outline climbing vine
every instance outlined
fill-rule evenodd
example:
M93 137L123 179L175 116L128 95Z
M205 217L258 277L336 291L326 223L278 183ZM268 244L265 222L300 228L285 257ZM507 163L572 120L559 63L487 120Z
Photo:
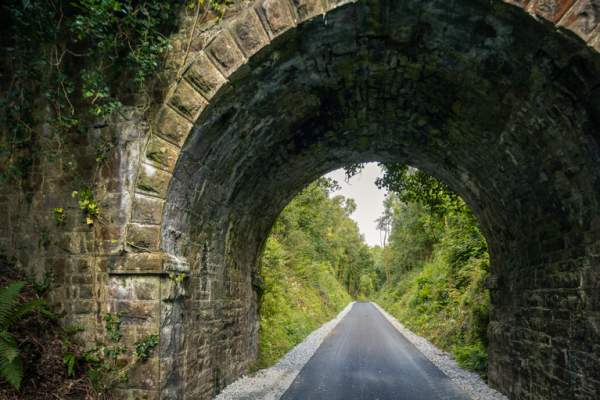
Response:
M1 5L0 22L0 182L21 183L30 175L32 167L40 160L52 163L62 162L75 175L81 172L72 154L66 154L70 144L78 144L83 141L98 140L96 162L102 162L113 146L110 138L90 138L90 129L104 124L102 120L131 102L141 93L150 94L152 77L160 67L170 46L168 36L176 29L180 12L183 7L210 9L221 15L230 0L82 0L72 1L54 0L36 1L8 0Z

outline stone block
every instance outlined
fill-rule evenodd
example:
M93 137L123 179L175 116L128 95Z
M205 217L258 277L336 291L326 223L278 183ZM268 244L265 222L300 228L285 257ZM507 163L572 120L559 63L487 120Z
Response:
M128 224L127 233L127 245L130 250L134 252L153 252L158 250L160 242L160 225L145 225L133 223Z
M194 122L208 104L204 97L187 82L185 80L181 80L178 84L174 92L167 103L190 121Z
M108 223L121 224L126 223L128 216L126 209L122 206L127 199L125 194L121 193L112 193L101 196L96 199L101 211L102 219L102 223Z
M304 21L324 12L321 0L291 0L291 4L292 4L295 10L297 21L297 23Z
M190 264L185 259L181 257L177 257L170 255L165 255L164 260L163 267L165 271L182 272L190 272Z
M161 198L165 198L172 175L153 166L148 164L141 164L136 183L136 191L145 194L149 194Z
M147 162L158 166L169 171L173 171L179 156L179 148L156 135L152 135L149 140L146 149L146 158Z
M178 146L182 146L192 126L190 122L170 107L164 106L159 113L155 126L155 133L157 134L166 140Z
M586 41L590 39L592 34L599 25L600 23L600 4L595 0L577 0L573 6L569 9L561 20L559 24L572 31Z
M110 300L110 313L121 313L121 320L123 325L134 326L140 325L158 327L158 323L160 316L160 302L158 301L121 300Z
M140 277L136 277L133 281L134 293L134 298L138 300L159 300L160 296L160 278L156 277L145 277L144 279L140 279Z
M158 389L159 383L159 360L156 356L143 362L137 363L129 370L128 377L128 386L139 389Z
M152 253L130 253L110 265L109 268L110 273L115 274L142 273L155 274L163 272L163 253L159 252L154 252Z
M109 298L116 300L133 300L134 298L133 288L128 283L128 276L124 277L110 277L108 284L108 294Z
M216 36L206 49L206 53L211 60L223 75L223 76L228 77L240 67L245 61L245 57L231 36L227 31L223 31L218 35Z
M73 314L89 314L93 312L94 310L94 301L90 300L86 300L78 299L79 300L73 302L72 307Z
M212 98L217 91L226 81L224 77L208 57L205 52L201 52L196 60L189 67L184 74L184 78L207 99Z
M557 23L569 9L573 4L576 0L534 0L529 6L530 10L537 15L542 17L545 19L554 23Z
M98 246L97 250L98 254L108 255L117 254L122 250L122 245L125 234L124 224L119 224L111 223L104 225L99 225L96 229L97 234L96 243Z
M272 39L280 35L289 29L295 26L294 19L288 4L283 0L263 0L258 5L257 9L261 17L266 22L265 24L268 28L269 34Z
M143 195L139 193L135 195L132 210L132 222L144 224L152 224L157 225L161 223L163 210L164 200L157 198Z
M263 47L269 42L268 34L264 29L262 23L254 9L250 9L231 23L230 29L233 36L241 49L247 57L250 57Z
M116 276L113 275L109 280L108 285L108 293L110 298L117 300L158 300L160 295L160 278L156 276L150 276L136 275L130 276L126 275Z
M90 284L90 286L93 282L93 278L91 274L74 274L71 278L71 283L76 286Z
M78 289L79 295L77 296L81 299L92 299L93 297L93 286L91 285L82 285L78 287Z

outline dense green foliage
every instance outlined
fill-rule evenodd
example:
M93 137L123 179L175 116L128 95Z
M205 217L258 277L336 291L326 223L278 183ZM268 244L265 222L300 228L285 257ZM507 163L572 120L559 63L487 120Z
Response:
M416 333L426 337L438 346L453 353L460 365L484 375L487 367L487 336L489 294L483 285L490 267L486 243L478 228L476 219L463 201L442 183L419 171L401 166L387 165L378 185L391 191L384 202L385 210L378 222L380 229L386 232L387 246L368 249L360 236L356 224L348 218L356 204L341 197L330 197L332 184L323 179L310 186L292 201L279 218L267 243L261 267L265 290L261 304L261 349L259 367L270 365L317 327L332 316L349 300L345 290L356 299L374 299ZM356 173L361 167L355 165L350 174Z
M156 71L169 44L165 35L174 29L179 2L125 0L33 1L9 0L2 5L2 37L0 49L2 78L2 95L0 99L0 125L3 129L0 150L1 163L0 178L6 181L17 181L26 175L43 148L46 161L65 159L76 174L77 166L68 154L64 154L65 144L81 141L99 118L109 115L133 94L143 91L147 78ZM112 147L111 138L99 138L97 145L97 159L101 161ZM44 135L40 136L38 127L44 123Z
M462 200L441 183L421 172L402 167L387 166L384 178L379 181L380 185L392 190L385 203L386 209L383 217L390 220L391 230L387 247L373 250L375 261L374 267L380 288L374 299L416 333L426 337L438 346L452 352L461 366L476 371L485 376L487 365L487 334L489 294L483 285L489 271L489 259L486 243L478 228L476 219Z
M27 177L36 161L55 162L61 159L73 175L77 175L82 165L77 165L77 158L68 153L69 145L90 141L96 146L96 162L104 161L114 146L114 138L107 135L89 132L105 125L104 119L125 104L140 104L142 99L153 95L151 82L162 64L170 45L168 36L176 30L181 11L187 8L194 10L196 16L220 15L232 0L116 0L38 1L6 0L0 7L0 128L0 180L7 182L20 182Z
M260 305L260 357L258 366L263 367L273 363L320 325L334 316L351 300L348 292L359 296L361 288L365 285L362 271L369 268L372 261L367 245L363 242L356 225L348 216L355 208L354 203L339 196L330 198L331 183L322 179L308 187L296 197L280 215L267 242L262 259L260 273L264 281Z

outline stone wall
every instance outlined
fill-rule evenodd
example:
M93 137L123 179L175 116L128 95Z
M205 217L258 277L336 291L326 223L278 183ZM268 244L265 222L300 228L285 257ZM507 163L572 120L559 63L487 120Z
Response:
M174 84L165 92L165 102L144 113L134 109L105 126L117 137L116 151L100 171L90 171L104 219L90 228L81 223L65 170L39 166L31 191L17 190L5 196L6 220L1 229L3 245L26 269L55 274L54 298L72 320L85 324L90 340L98 333L104 312L122 312L128 342L160 331L160 353L131 374L129 383L117 393L124 398L207 399L246 370L257 354L256 269L263 243L276 216L298 190L322 174L355 161L407 162L445 181L471 205L480 220L492 254L492 321L490 325L490 382L514 399L594 399L600 397L600 328L599 211L600 41L600 15L595 1L514 1L454 0L367 0L352 2L328 0L262 0L255 3L241 2L220 22L197 27L191 19L173 39L173 50L163 78ZM56 227L52 220L52 208L70 206L66 226ZM92 145L81 143L78 167L83 169ZM186 277L181 284L172 278L178 274Z

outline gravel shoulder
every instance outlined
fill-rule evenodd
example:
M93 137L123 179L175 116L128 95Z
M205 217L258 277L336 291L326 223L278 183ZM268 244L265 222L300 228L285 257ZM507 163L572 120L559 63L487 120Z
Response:
M269 368L261 370L250 376L245 376L226 387L222 393L217 396L215 400L278 400L292 383L300 371L313 355L327 336L347 314L355 303L351 302L337 316L313 332L301 343L295 347L276 364Z
M395 318L388 313L381 307L375 303L372 303L397 330L422 353L428 359L451 379L454 384L462 389L474 400L509 400L506 396L488 386L477 374L463 369L459 367L451 355L441 350L436 347L426 339L415 334L407 328Z

